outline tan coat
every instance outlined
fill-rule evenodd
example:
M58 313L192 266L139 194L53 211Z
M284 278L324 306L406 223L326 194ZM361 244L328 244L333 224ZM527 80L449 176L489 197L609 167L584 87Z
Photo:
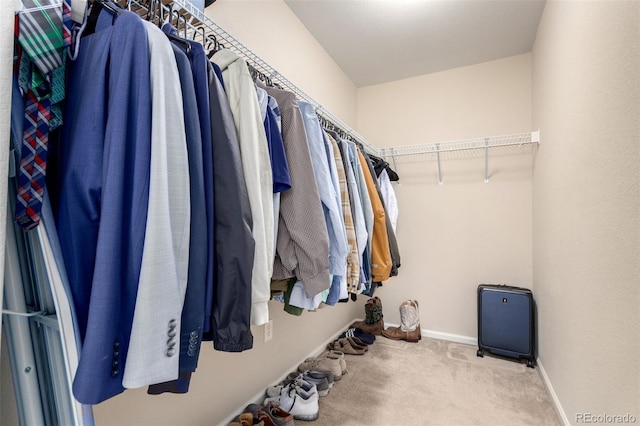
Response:
M387 280L390 276L392 265L392 261L389 246L389 241L387 231L386 216L383 204L380 198L370 171L368 167L366 167L367 161L359 149L358 153L367 188L374 214L374 222L372 242L372 268L373 282L381 282Z

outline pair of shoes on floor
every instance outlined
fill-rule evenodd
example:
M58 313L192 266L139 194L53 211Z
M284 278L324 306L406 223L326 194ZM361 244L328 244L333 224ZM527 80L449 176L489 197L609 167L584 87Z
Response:
M368 345L365 345L359 338L353 337L343 337L345 338L340 338L328 344L328 349L341 352L345 354L360 355L365 354L368 350Z
M369 345L373 344L375 340L375 335L368 333L364 332L361 328L349 328L339 336L339 338L348 337L355 337L361 340L363 344Z
M314 421L319 417L319 396L314 384L311 391L306 391L303 387L299 386L295 383L291 383L281 388L278 398L267 398L264 404L276 404L283 410L291 414L295 420Z
M345 355L342 351L336 350L329 349L329 350L321 354L320 357L323 357L338 361L338 365L340 366L342 376L346 375L348 372L346 364Z
M399 305L401 325L398 327L390 327L382 331L382 335L393 340L404 340L410 342L417 342L422 339L420 324L419 309L418 300L408 300Z
M312 357L308 358L298 366L298 372L304 372L310 370L332 373L335 381L340 380L343 374L346 374L346 363L344 360L344 353L339 354L332 351L329 351L317 357Z
M317 371L313 374L310 370L303 373L295 372L289 374L282 384L285 385L292 383L301 384L307 383L315 385L319 396L322 397L327 395L333 386L333 374L329 372L321 372ZM331 377L332 383L328 382Z
M307 375L308 381L305 377L304 373L290 373L282 384L277 385L267 388L266 393L268 399L276 400L280 395L283 388L289 385L299 386L301 388L305 391L311 394L316 394L320 397L325 396L329 393L329 384L326 378L319 379L315 379Z
M264 426L294 426L294 418L292 414L284 410L276 403L270 402L265 405L253 404L249 404L245 409L243 414L249 413L253 415L253 420L257 425L264 424Z

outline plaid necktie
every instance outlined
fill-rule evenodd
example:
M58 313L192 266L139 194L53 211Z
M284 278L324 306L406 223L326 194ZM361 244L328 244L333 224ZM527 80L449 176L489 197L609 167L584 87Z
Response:
M19 13L16 21L16 33L20 46L18 60L20 86L24 95L25 108L24 129L19 170L17 181L18 185L15 217L16 223L26 231L35 228L39 222L46 177L49 132L62 123L61 110L59 103L64 97L64 79L65 49L71 43L71 10L68 0L51 0L47 2L36 0L25 0L23 3L27 9Z

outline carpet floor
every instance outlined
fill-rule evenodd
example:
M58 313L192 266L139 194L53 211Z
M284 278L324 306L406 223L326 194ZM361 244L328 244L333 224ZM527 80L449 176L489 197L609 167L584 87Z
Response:
M424 337L419 343L390 340L380 336L365 355L346 355L348 373L339 380L327 396L320 398L320 417L314 422L295 421L297 424L332 425L378 425L382 426L407 425L562 425L537 369L526 368L526 363L494 357L488 354L483 358L477 358L475 346Z

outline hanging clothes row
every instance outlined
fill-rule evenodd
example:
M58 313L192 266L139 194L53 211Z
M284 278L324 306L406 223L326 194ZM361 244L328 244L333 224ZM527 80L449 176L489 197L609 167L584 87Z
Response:
M160 19L149 4L146 19L115 4L96 0L90 5L84 25L74 28L71 60L67 60L66 99L62 125L50 133L46 199L51 202L60 245L59 266L67 280L82 350L72 389L78 402L94 405L129 388L149 386L149 393L187 393L191 374L195 371L202 341L213 341L214 349L238 353L254 346L250 326L269 322L268 301L280 291L287 312L295 314L355 298L359 294L371 295L380 283L397 274L400 261L393 222L386 206L396 204L392 188L382 189L370 155L316 113L315 107L276 85L235 52L222 48L213 35L202 32L203 44L180 33L180 14L172 11Z

